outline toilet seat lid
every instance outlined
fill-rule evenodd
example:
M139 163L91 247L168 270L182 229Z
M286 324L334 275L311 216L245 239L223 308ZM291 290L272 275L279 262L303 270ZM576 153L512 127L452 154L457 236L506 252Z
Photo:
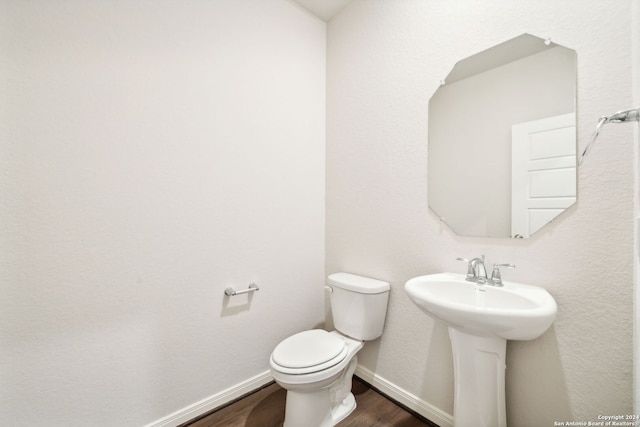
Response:
M295 369L311 367L324 364L335 359L342 354L342 357L337 359L334 364L339 362L344 358L346 345L343 339L324 330L316 329L298 333L282 341L274 350L272 354L273 361L282 367Z

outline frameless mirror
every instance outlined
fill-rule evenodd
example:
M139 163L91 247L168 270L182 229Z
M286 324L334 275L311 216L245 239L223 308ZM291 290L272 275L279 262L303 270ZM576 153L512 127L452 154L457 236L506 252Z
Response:
M576 83L576 51L528 34L524 34L458 62L429 101L428 160L428 187L429 207L459 235L472 236L527 238L559 215L576 201L576 133L575 129Z

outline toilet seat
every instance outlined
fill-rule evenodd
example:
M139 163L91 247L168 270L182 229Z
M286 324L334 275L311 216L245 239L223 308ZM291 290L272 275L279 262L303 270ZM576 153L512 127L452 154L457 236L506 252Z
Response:
M274 350L271 355L272 365L277 371L287 374L307 374L321 371L332 367L344 360L348 353L348 348L344 340L336 335L320 329L315 329L298 333L282 341Z

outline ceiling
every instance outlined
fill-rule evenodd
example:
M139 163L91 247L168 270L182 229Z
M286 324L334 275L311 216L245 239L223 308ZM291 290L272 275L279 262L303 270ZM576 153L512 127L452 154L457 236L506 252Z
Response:
M293 0L293 1L321 19L327 22L332 18L349 3L353 0Z

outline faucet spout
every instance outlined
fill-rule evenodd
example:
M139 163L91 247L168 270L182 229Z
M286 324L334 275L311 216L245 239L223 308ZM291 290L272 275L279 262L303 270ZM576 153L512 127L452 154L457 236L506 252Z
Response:
M488 278L487 275L486 268L484 264L484 255L482 255L481 258L474 258L469 261L469 266L473 271L475 280L480 283L486 283Z

